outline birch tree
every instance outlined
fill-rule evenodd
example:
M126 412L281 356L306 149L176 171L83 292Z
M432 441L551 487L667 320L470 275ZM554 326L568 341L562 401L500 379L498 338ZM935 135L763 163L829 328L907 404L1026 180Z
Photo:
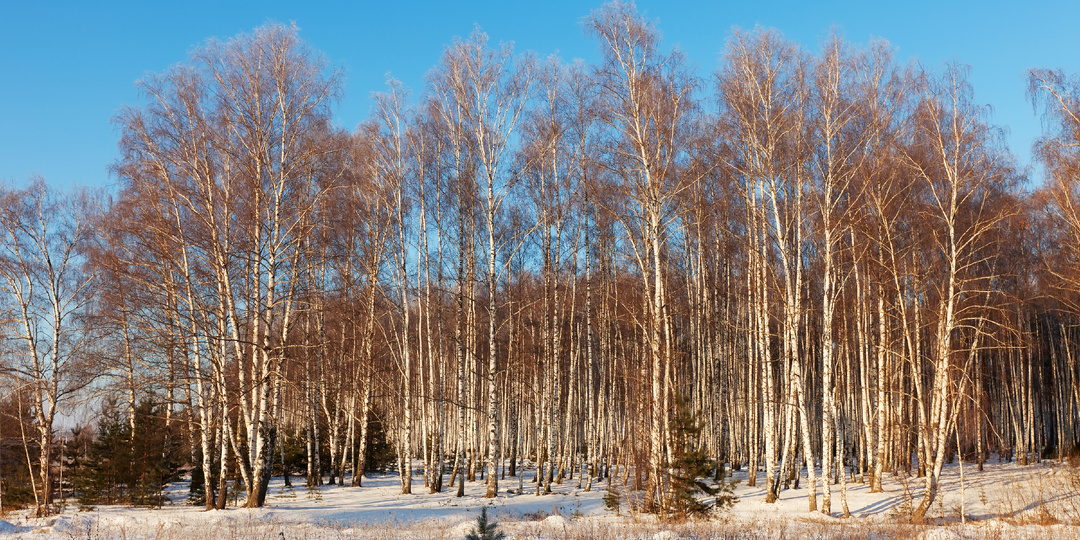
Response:
M34 494L37 517L52 514L56 481L52 475L55 419L76 392L93 380L90 358L91 329L82 324L96 275L84 271L81 251L93 234L89 196L84 193L57 193L49 190L40 177L23 190L6 187L0 190L0 231L5 239L0 245L0 287L13 311L6 333L16 337L12 353L4 359L3 368L21 384L27 386L34 414L38 448L38 480Z
M177 188L161 195L172 198L178 207L176 237L186 239L185 227L197 229L200 242L184 260L190 271L196 265L208 275L215 336L192 347L210 343L219 359L233 361L241 389L238 411L247 451L239 467L248 490L247 506L261 506L265 499L277 433L278 401L273 398L280 382L283 353L296 313L304 240L311 231L314 208L341 172L323 167L326 155L340 152L339 139L329 136L329 107L337 93L337 77L300 41L294 28L268 26L225 42L212 41L194 53L191 66L180 66L164 77L151 77L141 86L152 101L144 110L130 109L121 116L120 125L129 148L118 169L137 171ZM238 433L229 423L229 414L221 414L223 440L239 450ZM223 399L225 365L214 367ZM197 315L203 308L192 306Z
M936 497L945 456L948 436L956 426L957 409L970 373L972 353L964 349L957 333L962 328L979 328L992 277L986 266L994 230L1010 209L998 197L1015 177L1011 172L1011 164L997 146L999 134L984 121L981 109L973 103L965 72L954 65L946 73L923 88L915 122L911 151L907 158L913 173L922 182L924 214L932 230L933 248L944 269L935 284L933 347L931 352L932 380L929 396L929 412L924 429L927 447L926 489L912 517L920 521Z
M674 199L690 184L678 171L686 151L687 127L695 109L693 95L697 82L684 67L680 53L662 54L659 49L660 36L654 25L639 15L633 3L611 2L594 11L585 21L586 31L598 40L604 56L596 72L597 83L601 88L603 117L611 132L605 149L612 158L606 165L617 180L618 197L625 200L624 210L617 210L642 278L643 290L646 294L644 333L649 361L642 378L652 381L649 420L649 498L658 508L666 508L669 496L665 493L664 458L668 413L674 405L672 400L670 314L665 291L666 245L671 234Z

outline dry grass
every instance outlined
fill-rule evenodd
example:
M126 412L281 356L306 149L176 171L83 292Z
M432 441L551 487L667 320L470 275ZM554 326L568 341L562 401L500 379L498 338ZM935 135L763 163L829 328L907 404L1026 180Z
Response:
M559 506L553 506L550 512L538 510L527 515L493 514L508 538L531 540L612 540L616 539L673 540L805 538L819 540L847 539L990 540L1051 538L1080 540L1080 462L1067 465L1049 464L1005 471L995 476L968 478L967 500L963 509L968 525L960 526L961 506L951 485L944 488L943 495L935 506L938 515L924 525L905 523L906 511L916 499L918 484L901 477L896 509L870 517L842 519L806 514L772 516L761 519L720 514L714 520L665 523L635 512L623 516L583 517L576 513L559 515ZM271 515L237 511L220 514L195 513L185 516L161 516L152 512L119 516L96 512L64 516L47 521L25 521L11 532L13 538L52 539L111 539L198 540L221 539L314 540L359 538L377 540L461 540L471 529L471 522L449 523L442 521L371 523L311 522L299 514L281 512Z
M626 539L659 540L691 539L698 540L759 540L783 538L803 538L813 540L865 539L972 540L1026 539L1031 538L1080 539L1080 528L1062 525L1018 525L996 520L970 524L964 527L917 525L890 522L848 521L840 520L825 522L798 520L750 522L715 521L672 524L586 519L572 522L567 526L553 526L543 521L501 521L501 528L509 538L528 540L607 540ZM109 525L88 516L81 516L69 524L46 532L24 531L19 536L36 539L53 538L100 540L122 539L187 540L197 539L318 540L361 538L375 540L426 540L459 539L464 537L463 526L447 527L428 523L378 524L294 523L271 519L233 519L199 525L159 524L147 527L121 523Z
M1028 473L1025 480L1013 482L1000 487L997 498L1000 511L997 517L1012 524L1019 525L1040 525L1044 526L1062 524L1075 526L1080 524L1080 466L1071 464L1050 466L1038 474Z

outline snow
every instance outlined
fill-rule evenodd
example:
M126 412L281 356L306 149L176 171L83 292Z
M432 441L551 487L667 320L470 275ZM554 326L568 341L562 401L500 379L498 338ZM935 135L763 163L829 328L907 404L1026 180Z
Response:
M832 485L832 516L808 511L805 475L799 489L782 490L776 504L764 503L764 475L759 473L757 487L748 486L746 471L735 472L737 504L713 519L661 524L652 516L635 513L624 502L620 515L608 510L603 502L606 482L595 483L591 492L579 490L577 478L553 486L553 494L538 496L528 480L519 494L517 479L505 479L497 500L482 499L487 486L482 482L466 483L466 497L454 497L456 488L430 495L417 474L411 495L401 495L397 475L366 476L363 488L324 486L310 491L301 484L287 489L280 478L273 479L264 509L244 509L235 506L212 512L186 504L186 484L174 484L167 494L173 502L160 509L101 506L84 511L71 504L59 515L41 519L28 518L25 512L9 513L0 524L0 535L15 538L154 538L187 540L218 537L309 538L434 538L461 539L472 530L482 507L489 507L489 516L511 538L632 538L663 540L716 537L759 538L810 536L821 538L902 536L930 540L981 538L1080 538L1080 468L1048 462L1024 466L990 461L982 473L965 463L964 494L962 499L958 465L947 465L942 477L941 496L928 513L929 525L910 525L905 518L921 497L924 479L890 475L883 478L883 493L870 493L869 486L849 479L848 504L852 517L842 516L840 485ZM622 494L628 492L620 477L612 479Z
M0 520L0 534L12 534L22 532L28 532L31 530L29 527L21 526L14 525L7 521Z
M960 540L961 538L959 534L955 531L947 529L932 529L930 530L924 531L916 538L919 540Z
M563 532L572 526L572 522L561 515L553 515L545 518L541 521L543 527L553 532Z
M464 521L450 529L448 536L452 538L463 538L468 534L472 533L475 529L476 525L475 521Z

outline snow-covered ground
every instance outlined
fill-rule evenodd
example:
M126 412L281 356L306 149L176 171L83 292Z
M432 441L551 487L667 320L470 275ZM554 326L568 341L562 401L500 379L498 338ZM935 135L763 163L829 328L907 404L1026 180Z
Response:
M279 477L273 480L265 509L232 508L210 512L185 504L186 484L172 485L170 495L175 502L160 509L99 506L82 512L75 504L57 516L31 520L22 513L9 513L0 524L0 535L29 538L150 538L196 540L219 538L373 538L460 539L470 532L482 506L490 506L489 514L511 538L641 538L645 539L814 537L821 538L1080 538L1080 468L1048 462L1034 465L988 462L983 473L965 463L964 490L960 488L959 466L950 464L943 474L942 496L933 506L926 525L905 524L908 509L917 503L923 487L923 479L888 476L882 493L870 493L868 484L848 482L848 504L852 517L843 519L839 485L833 485L832 517L808 511L804 478L801 488L783 491L777 504L764 504L764 479L759 475L758 487L747 487L745 472L736 472L738 504L708 521L660 523L650 516L635 514L623 504L620 515L608 510L604 503L605 483L595 484L592 492L580 491L576 478L555 487L554 493L539 497L526 479L523 493L517 493L519 480L508 478L500 482L500 496L495 500L482 499L485 487L481 482L467 484L465 498L453 497L455 489L429 495L419 475L414 480L412 495L401 495L397 475L368 476L362 488L324 486L311 492L301 485L287 490ZM621 478L614 483L622 491Z

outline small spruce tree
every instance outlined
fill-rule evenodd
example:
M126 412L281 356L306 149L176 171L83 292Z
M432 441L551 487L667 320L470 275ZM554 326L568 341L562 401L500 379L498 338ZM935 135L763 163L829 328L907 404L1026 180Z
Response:
M730 506L737 500L733 493L734 482L724 481L723 465L710 457L698 442L703 427L698 416L690 411L690 405L686 399L680 397L677 401L677 412L671 423L673 450L673 461L671 465L671 484L672 490L669 510L674 516L681 517L706 514L714 508L722 509Z
M71 481L81 506L88 507L99 504L115 504L122 503L143 506L160 506L165 500L163 492L165 486L177 478L181 456L180 447L175 443L180 437L166 429L162 404L147 400L136 406L133 431L131 423L114 400L107 400L104 405L96 436L75 454Z
M621 506L621 496L618 490L615 486L609 486L603 498L603 503L607 509L614 512L618 515L620 514Z
M488 520L487 513L487 507L482 507L480 516L478 516L476 526L472 532L466 535L465 540L502 540L506 538L505 534L498 530L498 523Z

